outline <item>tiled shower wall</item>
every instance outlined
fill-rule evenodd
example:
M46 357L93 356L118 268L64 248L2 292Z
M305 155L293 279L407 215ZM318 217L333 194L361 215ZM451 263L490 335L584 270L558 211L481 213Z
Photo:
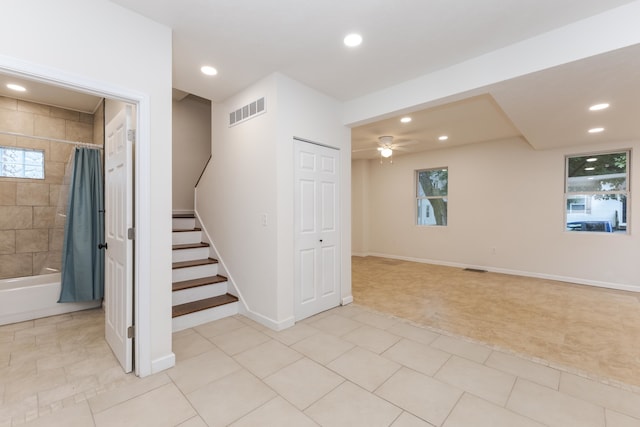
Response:
M0 134L0 145L45 150L45 180L0 177L0 279L36 275L52 271L43 271L44 266L59 269L64 227L63 217L56 215L56 210L65 172L65 167L74 146L60 142ZM102 108L98 109L94 115L0 96L0 130L32 136L103 144L102 117Z

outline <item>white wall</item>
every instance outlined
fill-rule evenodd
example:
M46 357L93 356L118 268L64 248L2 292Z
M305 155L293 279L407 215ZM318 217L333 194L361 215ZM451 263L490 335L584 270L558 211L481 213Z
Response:
M138 182L138 196L148 210L140 209L138 252L138 287L145 291L139 295L139 341L144 342L139 368L142 376L172 366L174 359L171 349L171 174L166 171L171 171L171 30L105 0L56 0L7 0L2 3L3 23L0 27L0 69L23 72L64 82L73 87L99 89L114 96L132 95L141 102L139 142L141 157L136 160L140 174ZM149 146L153 140L153 151Z
M293 210L293 137L297 136L340 148L344 159L342 163L342 197L343 247L342 266L343 300L351 297L350 260L350 130L341 124L341 104L278 73L264 79L221 104L212 106L212 160L197 189L196 209L232 279L247 306L246 315L276 330L293 324L294 295ZM263 96L266 98L267 112L233 127L228 127L228 113ZM263 226L260 221L263 214L267 215L267 225Z
M172 133L173 137L172 156L172 177L173 211L194 211L194 191L195 185L211 153L211 102L195 96L188 96L180 100L173 100L172 108L173 122Z
M394 163L381 165L375 160L370 161L368 181L354 180L354 192L368 192L368 204L354 209L364 213L362 217L353 217L354 229L367 220L368 247L361 248L365 253L459 266L474 266L496 271L543 277L631 290L640 290L640 266L635 259L640 250L640 237L632 231L640 225L640 204L632 192L629 208L631 234L565 232L564 219L564 155L632 148L631 168L640 163L640 141L585 146L559 150L535 151L522 139L512 139L394 157ZM420 227L415 225L415 170L442 166L449 167L449 190L448 227ZM630 188L640 188L640 176L632 170Z
M351 202L352 210L352 255L365 255L369 244L369 214L368 210L369 202L369 168L372 162L365 160L352 160L352 173L351 178L352 198ZM373 163L374 168L376 163Z
M277 230L276 135L278 111L278 100L275 76L270 76L224 102L212 105L212 159L197 188L196 210L211 238L226 268L226 272L238 288L250 311L277 323ZM261 97L266 99L266 113L233 127L228 126L228 113ZM261 216L264 212L268 218L267 227L261 225Z

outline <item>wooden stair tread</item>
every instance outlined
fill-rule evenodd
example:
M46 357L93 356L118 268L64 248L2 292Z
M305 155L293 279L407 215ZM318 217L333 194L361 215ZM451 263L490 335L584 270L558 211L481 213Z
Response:
M172 307L172 318L208 309L238 301L238 298L230 294L223 295L187 303L178 305Z
M217 264L219 262L218 261L212 258L206 258L208 259L204 259L187 261L176 262L172 263L172 269L176 269L183 268L198 266L213 264Z
M183 218L190 219L195 218L195 215L192 213L181 213L177 214L172 214L172 218Z
M204 242L199 242L201 243L181 244L177 244L172 246L173 251L174 250L179 250L188 249L203 248L211 246L209 244Z
M228 280L225 276L217 275L215 276L211 276L194 279L185 281L175 282L172 285L172 291L178 291L212 284L225 282Z
M196 228L182 229L172 229L173 232L186 232L201 231L201 228L195 227Z

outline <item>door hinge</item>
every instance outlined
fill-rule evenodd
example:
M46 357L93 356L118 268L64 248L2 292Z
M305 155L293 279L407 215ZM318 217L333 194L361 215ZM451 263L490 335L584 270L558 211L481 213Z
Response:
M135 330L134 326L129 326L127 329L127 338L130 339L135 337Z
M131 240L135 240L135 228L131 227L133 228L128 228L127 233L128 239Z
M127 137L128 141L135 142L136 138L136 131L133 129L129 129L127 133Z

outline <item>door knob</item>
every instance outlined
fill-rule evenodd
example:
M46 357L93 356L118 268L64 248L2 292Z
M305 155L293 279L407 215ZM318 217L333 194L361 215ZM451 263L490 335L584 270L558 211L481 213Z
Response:
M103 244L98 244L98 249L108 249L108 244L106 242Z

